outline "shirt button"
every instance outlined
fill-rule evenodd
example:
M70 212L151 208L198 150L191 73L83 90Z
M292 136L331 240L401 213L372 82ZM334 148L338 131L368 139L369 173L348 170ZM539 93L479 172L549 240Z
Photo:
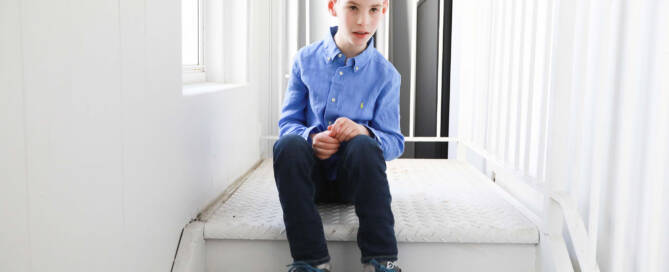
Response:
M328 124L331 125L332 123L333 122L329 121Z
M355 67L356 72L359 68L358 66L355 66Z
M339 56L341 59L342 55L343 54L338 54L338 58Z
M334 103L336 101L334 97L330 100Z
M328 60L326 61L330 61L330 57L325 58Z
M339 72L340 76L343 76L343 71L341 71Z

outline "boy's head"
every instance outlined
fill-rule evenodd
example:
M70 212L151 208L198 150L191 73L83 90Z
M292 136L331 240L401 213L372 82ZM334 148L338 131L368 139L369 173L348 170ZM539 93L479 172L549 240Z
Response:
M342 41L356 47L364 47L375 32L381 19L387 10L388 4L388 0L329 0L328 7L330 14L335 17L338 27L338 35L341 35Z

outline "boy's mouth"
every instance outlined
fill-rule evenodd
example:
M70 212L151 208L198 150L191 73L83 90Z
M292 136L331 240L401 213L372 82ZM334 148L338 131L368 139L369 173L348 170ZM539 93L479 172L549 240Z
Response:
M354 34L354 35L359 38L364 38L370 33L368 32L356 31L352 33Z

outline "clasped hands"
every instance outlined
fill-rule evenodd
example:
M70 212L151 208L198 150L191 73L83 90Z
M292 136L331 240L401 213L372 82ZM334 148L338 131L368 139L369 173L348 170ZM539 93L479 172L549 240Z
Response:
M345 117L341 117L336 120L334 124L328 126L327 130L322 132L310 135L312 138L312 146L315 152L316 157L323 160L327 159L337 152L341 142L345 142L348 141L356 136L361 134L369 136L369 132L365 126L358 124L351 120Z

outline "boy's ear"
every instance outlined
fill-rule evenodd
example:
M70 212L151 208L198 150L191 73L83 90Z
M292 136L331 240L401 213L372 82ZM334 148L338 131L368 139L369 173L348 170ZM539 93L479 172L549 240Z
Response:
M385 0L383 1L382 14L386 14L388 7L388 1L390 0Z
M336 0L329 0L328 3L328 9L331 15L333 16L337 16L335 8Z

